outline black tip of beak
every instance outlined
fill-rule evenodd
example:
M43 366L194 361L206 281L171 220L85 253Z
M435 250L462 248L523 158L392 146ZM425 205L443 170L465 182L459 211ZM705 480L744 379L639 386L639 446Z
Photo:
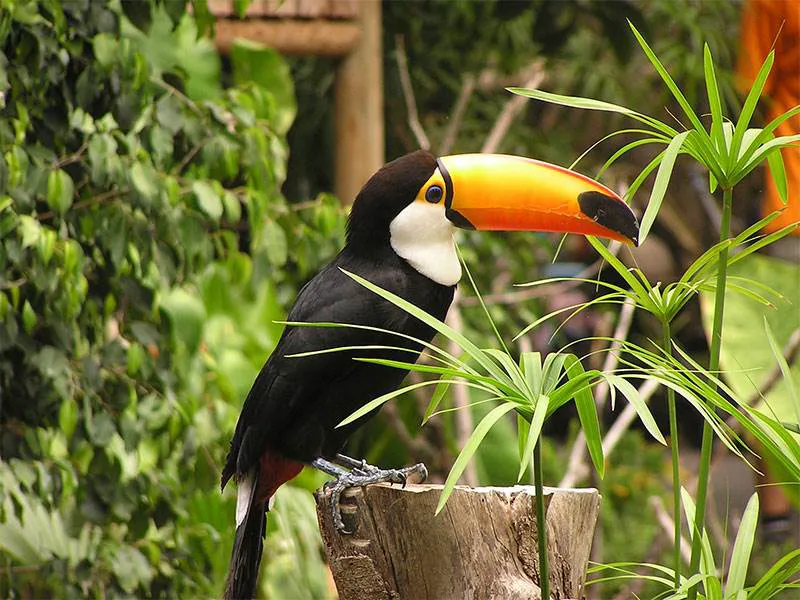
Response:
M618 199L596 191L582 192L577 199L581 210L584 214L600 225L623 236L632 242L634 246L638 246L639 228L638 220L629 207Z

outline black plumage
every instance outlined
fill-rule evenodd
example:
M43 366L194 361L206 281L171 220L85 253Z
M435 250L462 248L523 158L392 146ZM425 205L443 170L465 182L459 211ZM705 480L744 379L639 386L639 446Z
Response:
M337 424L371 399L397 388L407 373L398 369L354 361L353 356L376 356L413 363L422 347L400 337L360 329L287 326L270 357L259 373L246 399L238 422L222 477L223 486L232 476L241 477L255 467L265 450L305 464L317 457L331 457L341 449L348 436L364 420L336 429ZM443 286L422 275L396 254L390 245L389 223L413 198L437 166L434 157L422 150L391 162L373 176L356 199L350 217L347 243L343 250L301 290L288 316L287 321L342 323L372 326L430 341L435 332L411 315L358 284L339 269L344 269L402 297L442 320L452 302L455 286ZM293 354L346 346L363 345L401 346L418 354L396 351L348 351L293 358Z

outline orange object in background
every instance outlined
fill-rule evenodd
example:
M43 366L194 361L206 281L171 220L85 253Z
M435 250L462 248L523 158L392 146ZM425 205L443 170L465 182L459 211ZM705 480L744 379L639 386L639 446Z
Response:
M738 71L743 83L749 87L770 50L775 47L775 63L764 90L769 99L768 122L800 103L800 0L747 0L742 13L741 36ZM789 147L782 150L787 179L788 203L782 215L771 223L767 229L773 231L795 222L800 222L800 147ZM762 216L785 207L771 176L767 174L761 208ZM800 133L800 114L782 123L775 132L778 137ZM800 228L793 233L800 236Z

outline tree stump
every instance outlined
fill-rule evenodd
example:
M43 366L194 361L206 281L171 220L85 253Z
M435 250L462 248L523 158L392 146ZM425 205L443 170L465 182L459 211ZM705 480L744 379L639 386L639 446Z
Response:
M317 493L317 513L328 559L341 600L386 599L432 600L502 598L540 599L536 513L533 486L456 488L441 513L434 516L442 485L409 485L405 488L375 485L346 491L342 498L342 510L345 526L354 534L341 534L335 531L330 512L330 494ZM553 598L580 598L599 509L600 496L596 489L581 490L545 488L551 592Z

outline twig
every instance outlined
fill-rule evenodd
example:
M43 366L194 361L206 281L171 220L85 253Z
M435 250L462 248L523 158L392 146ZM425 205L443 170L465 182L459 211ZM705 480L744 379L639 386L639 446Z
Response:
M455 429L458 449L464 448L473 430L473 424L467 387L463 385L451 385L454 405L458 410L455 411ZM456 331L462 331L463 325L459 305L460 301L459 292L457 290L445 322ZM469 461L462 477L463 482L467 485L473 486L478 484L477 472L474 461ZM452 339L448 344L448 352L457 358L461 355L461 349Z
M649 503L654 511L658 521L671 540L674 532L674 524L673 520L665 508L662 498L658 496L650 496ZM691 547L688 541L683 536L681 539L681 554L685 562L690 562Z
M511 125L519 112L527 102L527 98L517 95L513 95L506 103L496 121L492 129L486 139L481 150L482 153L491 153L495 152L506 135ZM541 84L544 78L544 71L540 64L538 68L525 82L523 87L535 89Z
M420 148L427 150L431 147L429 139L424 130L419 120L417 107L410 78L403 35L398 35L395 37L396 49L396 56L401 86L408 113L408 123L410 128L414 134Z
M185 155L178 165L173 169L172 173L175 175L180 175L187 166L204 146L213 139L211 136L205 138L198 143Z
M462 87L456 102L443 139L439 152L440 156L449 154L454 144L469 101L475 89L476 81L475 76L471 74L467 74L463 80Z
M611 345L606 356L602 370L606 372L614 371L619 361L619 352L621 345L621 340L627 338L636 304L630 299L626 299L620 312L618 323L613 335L614 340ZM585 459L586 449L586 438L584 432L580 431L577 436L571 451L567 470L558 487L572 487L582 477L586 474L586 463ZM604 380L599 384L596 396L596 403L598 407L604 406L609 390L608 383Z
M78 202L72 205L70 211L79 210L91 206L103 203L125 195L130 192L130 188L125 188L117 189L108 191ZM51 219L56 215L52 210L37 214L37 219L40 221L45 221Z
M484 295L483 299L486 304L514 304L533 299L560 295L586 283L580 279L587 279L595 275L604 263L604 259L599 259L577 274L573 280L532 287L518 291ZM471 306L480 304L476 296L465 296L460 301L463 306ZM620 243L614 242L607 247L613 256L617 256L622 247Z
M9 289L21 286L28 282L26 278L20 278L10 281L4 282L0 282L0 290Z
M155 76L150 76L150 82L166 91L180 100L192 110L197 116L204 117L205 115L195 102L179 90L162 79Z
M64 166L80 161L83 154L88 146L88 142L84 142L75 152L62 158L59 158L54 164L53 169L58 169Z

